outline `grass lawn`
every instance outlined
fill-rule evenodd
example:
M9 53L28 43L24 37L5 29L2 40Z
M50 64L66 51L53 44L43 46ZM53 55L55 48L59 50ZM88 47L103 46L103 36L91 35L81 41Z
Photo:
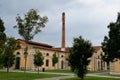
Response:
M60 76L62 75L49 74L41 74L40 72L39 76L37 73L27 73L25 74L21 72L9 72L7 75L7 72L0 72L0 80L32 80L41 78L45 78L52 77ZM25 78L25 76L26 76L26 77Z
M120 80L120 78L109 78L97 77L85 77L85 79L83 80ZM79 78L69 78L67 79L60 79L63 80L82 80Z

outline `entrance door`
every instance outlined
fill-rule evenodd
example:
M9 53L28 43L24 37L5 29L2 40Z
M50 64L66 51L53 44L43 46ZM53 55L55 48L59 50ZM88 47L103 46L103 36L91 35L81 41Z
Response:
M61 69L65 68L64 67L64 61L61 61Z
M20 57L16 57L16 62L15 69L20 69Z

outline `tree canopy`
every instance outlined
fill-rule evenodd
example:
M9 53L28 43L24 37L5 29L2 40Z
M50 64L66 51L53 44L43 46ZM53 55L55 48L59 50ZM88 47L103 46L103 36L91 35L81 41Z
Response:
M44 58L41 52L37 51L36 50L36 54L34 56L34 64L37 66L42 66L44 64L43 61Z
M18 41L17 43L15 39L11 37L12 38L7 38L7 41L6 39L4 50L5 48L3 55L2 54L3 61L3 65L6 69L7 67L7 72L9 72L9 68L14 64L15 57L14 53L17 49L21 49L20 48Z
M85 40L80 36L79 38L74 38L73 47L71 48L68 60L70 64L72 71L76 73L78 77L80 77L82 80L87 72L87 67L90 61L89 59L92 55L93 53L93 49L90 42L91 41Z
M20 35L21 36L22 36L24 40L28 41L32 39L33 39L33 38L37 33L41 31L41 28L45 27L45 23L46 24L48 20L47 16L40 17L42 16L38 15L38 11L34 9L30 9L25 15L23 19L18 15L16 18L17 25L15 26L14 27L14 28L18 28L18 32Z
M38 13L38 10L32 9L30 9L24 16L23 20L21 16L20 18L19 14L16 18L17 25L13 27L15 28L19 29L18 30L19 35L22 36L23 40L24 39L26 43L25 53L24 51L25 55L24 53L25 61L25 68L24 73L26 70L26 66L28 51L27 53L28 48L27 43L34 38L34 36L40 32L41 32L41 28L45 27L46 24L48 20L47 16L45 16L41 17Z
M4 31L5 31L4 23L0 17L0 66L2 66L3 59L2 56L5 50L4 51L4 47L6 39L6 35Z
M6 39L6 35L4 31L5 31L4 23L0 17L0 55L2 53L3 49L2 47L4 46Z
M116 59L120 59L120 44L119 46L120 42L120 13L118 13L118 16L116 22L112 22L108 25L109 33L108 31L108 36L105 36L103 41L102 44L102 48L105 53L105 55L103 55L103 60L107 62L112 62L118 60Z
M56 52L53 54L52 61L54 67L55 65L58 61L58 57L56 56Z
M43 60L44 58L41 52L37 51L36 50L36 54L34 56L34 63L36 67L37 65L38 69L38 75L39 73L39 67L43 65L44 64Z

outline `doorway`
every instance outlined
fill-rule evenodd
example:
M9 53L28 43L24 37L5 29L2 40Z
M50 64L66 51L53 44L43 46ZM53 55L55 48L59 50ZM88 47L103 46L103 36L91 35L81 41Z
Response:
M15 69L20 69L20 57L16 57L16 60Z

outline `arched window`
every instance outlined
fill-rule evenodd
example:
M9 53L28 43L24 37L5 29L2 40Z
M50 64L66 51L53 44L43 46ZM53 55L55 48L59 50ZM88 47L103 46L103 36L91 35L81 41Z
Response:
M62 58L65 56L61 55Z
M98 59L100 59L100 56L98 54Z
M64 61L61 61L61 69L65 68L64 67Z
M49 56L49 53L47 53L46 56Z
M100 70L100 61L98 61L98 70Z
M15 68L16 69L20 69L20 57L16 57Z
M17 52L16 55L20 55L20 52Z
M49 60L47 58L46 62L46 66L49 66Z

